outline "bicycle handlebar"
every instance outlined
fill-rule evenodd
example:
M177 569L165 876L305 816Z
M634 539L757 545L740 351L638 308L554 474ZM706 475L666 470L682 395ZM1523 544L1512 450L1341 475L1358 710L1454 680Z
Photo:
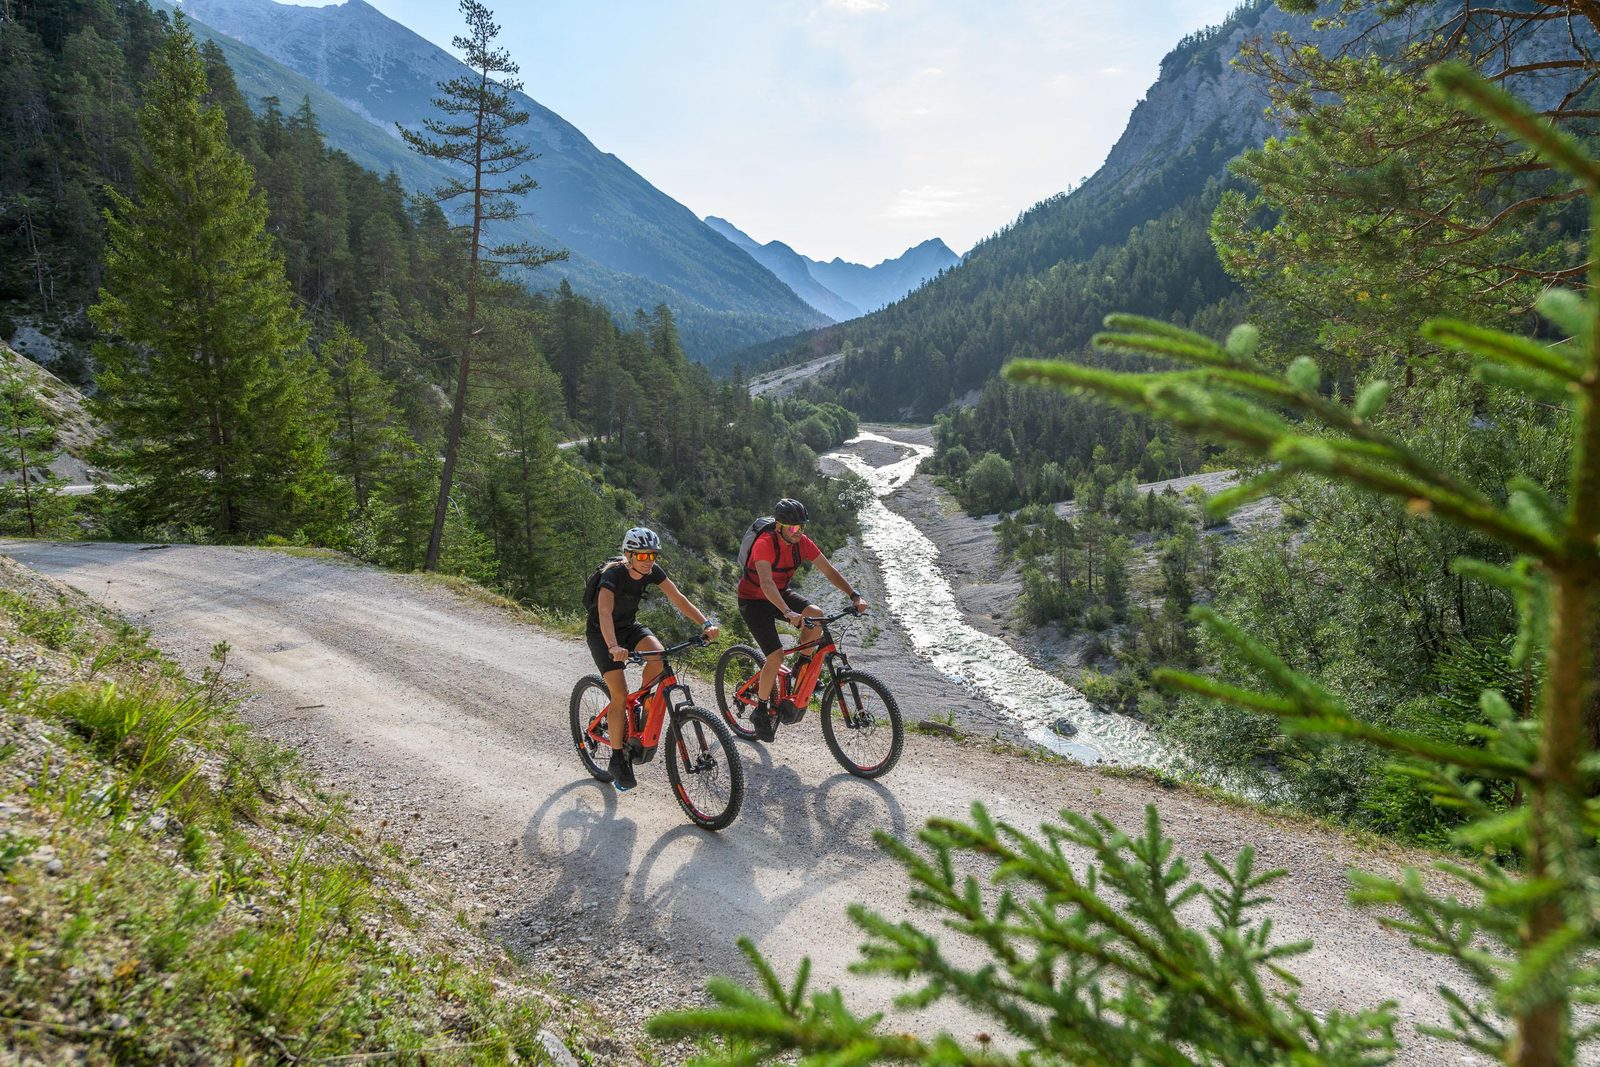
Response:
M804 620L804 628L813 628L817 626L830 624L849 616L859 617L868 613L864 611L858 611L851 607L833 615L817 618L808 618Z
M643 663L646 657L665 657L687 649L706 645L710 643L702 634L678 644L659 650L635 650L630 653L626 662L631 665L639 665Z

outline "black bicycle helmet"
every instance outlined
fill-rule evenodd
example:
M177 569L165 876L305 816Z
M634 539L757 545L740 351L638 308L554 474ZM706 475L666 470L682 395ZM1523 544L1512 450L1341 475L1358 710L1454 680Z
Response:
M791 498L783 498L777 502L773 512L775 520L780 523L791 524L800 524L808 521L808 512L804 505L798 500Z

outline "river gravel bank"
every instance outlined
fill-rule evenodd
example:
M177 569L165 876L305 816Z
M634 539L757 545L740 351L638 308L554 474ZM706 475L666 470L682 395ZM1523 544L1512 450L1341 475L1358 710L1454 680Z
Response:
M1054 670L1073 661L1075 651L1088 643L1084 637L1063 633L1058 626L1030 627L1016 618L1013 611L1023 587L1017 567L1002 560L994 532L999 516L971 516L929 475L919 473L884 501L890 510L912 522L938 549L940 570L945 574L965 622L978 631L1001 639L1041 669ZM972 693L968 699L985 710L973 716L967 707L958 708L957 724L966 729L999 728L1002 737L1022 741L1023 733L983 697ZM862 429L903 443L933 446L932 428L866 424ZM871 465L880 466L910 453L906 448L898 455L882 442L868 440L845 445L842 449L858 456ZM823 470L836 474L843 468L825 458ZM871 575L881 604L881 583L874 568ZM915 656L908 643L902 642L906 655ZM849 551L860 553L854 543Z

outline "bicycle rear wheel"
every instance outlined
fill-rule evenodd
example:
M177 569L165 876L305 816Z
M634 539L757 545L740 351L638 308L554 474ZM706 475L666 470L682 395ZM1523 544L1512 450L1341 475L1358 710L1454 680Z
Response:
M738 815L744 795L745 785L742 764L730 731L709 712L692 705L682 705L675 712L665 740L667 777L679 805L695 824L709 830L720 830L731 824Z
M569 704L569 717L573 742L586 769L594 778L607 783L612 782L612 776L606 766L611 754L608 738L608 725L604 713L610 702L610 691L599 676L582 677L575 686ZM589 728L598 716L601 721L594 731L594 736L590 736Z
M763 666L765 658L758 649L747 645L734 645L725 650L719 658L714 675L718 707L723 719L734 734L745 740L757 740L757 735L748 718L756 702L754 680Z
M822 707L822 730L829 749L843 768L853 775L869 779L881 777L895 766L903 750L904 734L901 714L894 698L882 682L865 672L851 671L835 678L828 688Z

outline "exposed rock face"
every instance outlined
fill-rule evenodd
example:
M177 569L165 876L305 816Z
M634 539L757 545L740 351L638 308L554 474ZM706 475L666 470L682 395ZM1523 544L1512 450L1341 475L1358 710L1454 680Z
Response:
M100 472L89 466L86 459L89 450L102 435L101 429L85 409L83 396L78 390L27 357L0 342L0 360L19 371L46 412L46 416L56 428L62 454L50 466L50 472L71 484L85 484L102 480ZM0 472L0 481L16 480L14 473Z
M1288 14L1264 0L1251 10L1241 11L1229 26L1194 36L1195 40L1174 50L1163 62L1159 77L1131 114L1126 128L1100 169L1083 185L1083 191L1121 184L1127 192L1137 188L1173 156L1205 138L1221 140L1230 155L1260 144L1279 131L1264 114L1268 99L1258 78L1230 63L1245 42L1255 37L1269 42L1276 33L1287 32L1294 40L1316 42L1325 54L1333 54L1350 45L1359 35L1370 35L1362 47L1385 47L1411 30L1440 25L1460 12L1460 0L1443 0L1414 12L1404 25L1396 23L1384 28L1384 36L1371 37L1371 14L1342 28L1314 29L1314 17ZM1508 60L1518 66L1571 51L1568 24L1559 19L1520 39ZM1572 81L1572 71L1554 70L1519 77L1508 86L1540 109L1555 104ZM1585 26L1574 23L1569 32L1592 39ZM1323 4L1319 17L1329 13L1330 5Z

